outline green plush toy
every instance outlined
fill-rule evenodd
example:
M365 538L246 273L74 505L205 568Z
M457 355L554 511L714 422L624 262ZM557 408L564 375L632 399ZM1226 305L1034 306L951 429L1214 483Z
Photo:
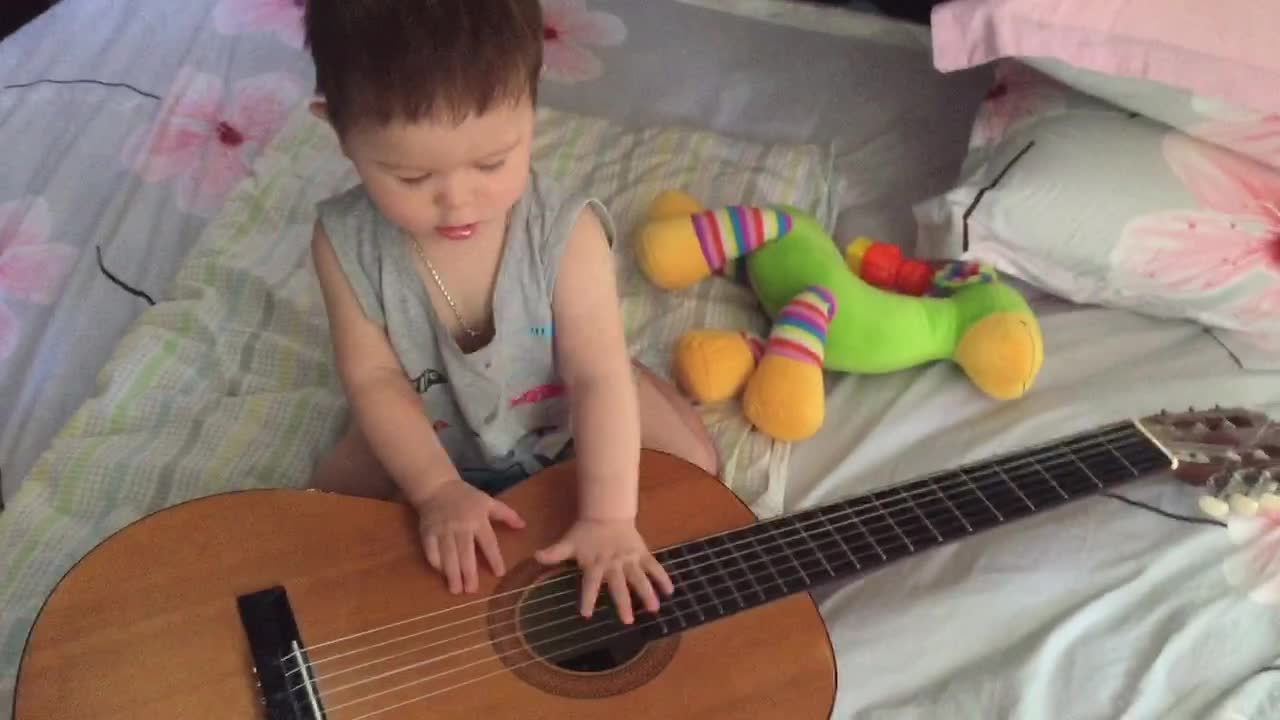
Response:
M744 413L758 430L776 439L791 441L808 438L822 426L825 411L823 370L870 374L892 372L947 358L955 362L979 389L997 400L1015 399L1028 391L1041 367L1044 349L1039 325L1024 298L1012 287L996 281L961 286L947 297L922 297L881 290L856 276L827 232L805 212L786 206L733 206L704 211L693 197L671 190L657 197L635 240L640 268L655 285L668 290L682 290L726 269L737 259L745 261L748 280L773 324L767 340L732 330L694 330L679 338L674 365L676 380L684 391L700 402L721 402L742 393Z

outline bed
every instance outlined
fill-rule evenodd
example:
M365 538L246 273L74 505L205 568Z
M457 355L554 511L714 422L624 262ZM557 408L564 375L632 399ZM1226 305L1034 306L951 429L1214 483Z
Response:
M351 182L328 133L302 107L311 79L285 4L256 0L111 3L66 0L0 47L0 96L0 125L8 137L24 137L13 172L0 179L0 205L24 197L22 235L63 246L59 287L49 303L4 301L23 329L13 334L0 389L5 415L0 441L8 506L0 516L0 689L6 714L19 658L36 611L63 572L106 535L145 514L189 498L240 488L301 486L315 457L342 427L345 410L326 351L327 329L304 249L313 200ZM1163 474L896 564L857 581L834 584L815 593L839 662L836 718L1266 718L1280 714L1280 626L1275 611L1277 530L1236 519L1226 527L1197 515L1197 492ZM944 74L933 69L927 29L847 9L773 0L687 0L547 2L549 8L612 15L550 60L535 156L543 169L602 191L624 228L634 227L648 200L665 187L687 188L706 203L781 200L810 210L841 243L863 234L915 249L920 204L951 189L965 159L974 116L993 79L987 69ZM803 509L1161 407L1240 405L1280 414L1280 380L1273 371L1243 368L1227 346L1197 322L1081 302L1021 282L1044 328L1046 362L1032 394L1014 403L992 403L945 362L878 377L829 376L826 423L816 437L790 445L753 434L733 405L701 409L726 463L725 481L761 518ZM763 326L749 296L730 283L708 283L680 295L655 293L620 252L619 282L634 353L661 368L678 331L696 325ZM199 151L155 154L157 130L185 118L206 129ZM207 121L198 100L224 94L270 111ZM48 37L80 38L70 53Z

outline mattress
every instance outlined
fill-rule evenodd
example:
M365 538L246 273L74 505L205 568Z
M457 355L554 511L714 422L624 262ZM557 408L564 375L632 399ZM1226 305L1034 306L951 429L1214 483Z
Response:
M151 182L121 154L160 111L143 95L83 95L122 88L44 83L40 102L83 107L47 129L16 102L0 118L44 142L45 152L24 151L21 193L81 199L50 204L50 225L79 222L80 255L59 297L19 338L0 401L17 396L23 422L5 421L0 459L28 479L0 519L0 718L7 714L18 657L39 604L66 568L115 528L183 498L239 487L297 485L320 440L336 435L342 405L323 348L326 330L302 249L309 199L341 186L331 147L294 103L278 102L279 117L240 158L249 169L215 210L173 176ZM1280 569L1267 563L1280 531L1238 522L1229 528L1175 519L1195 514L1195 491L1161 476L1128 485L1116 495L1087 500L892 565L879 573L815 592L837 656L840 682L833 718L1262 718L1280 715L1280 627L1267 583ZM646 172L652 183L689 183L705 200L787 198L805 205L843 242L862 233L911 247L913 205L952 182L986 78L980 73L938 76L916 28L839 9L771 0L675 0L547 2L615 14L626 35L582 40L604 70L586 79L568 67L544 89L548 165L608 185L616 172ZM1241 371L1213 339L1196 326L1068 303L1027 290L1046 331L1046 365L1034 392L1016 403L992 404L945 363L879 377L830 376L826 425L814 439L782 448L742 450L762 458L763 485L736 485L761 514L805 508L1115 419L1167 407L1243 404L1280 414L1280 378ZM161 88L235 84L271 73L269 87L309 87L308 71L287 25L268 13L248 28L234 23L237 0L113 3L63 0L58 9L2 50L4 84L91 70L163 97ZM670 336L667 314L689 322L740 322L739 297L716 289L659 301L624 283L633 328ZM652 184L609 198L622 217L637 216ZM100 244L115 278L147 293L139 298L111 280L87 252ZM82 39L75 48L54 51L38 32ZM274 449L255 437L263 425L279 429ZM635 150L662 147L673 170ZM144 49L173 62L137 63ZM147 446L163 451L162 462L148 462ZM665 346L637 347L661 358Z

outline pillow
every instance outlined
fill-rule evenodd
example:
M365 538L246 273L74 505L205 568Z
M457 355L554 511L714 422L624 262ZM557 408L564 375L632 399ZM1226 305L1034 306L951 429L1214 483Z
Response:
M1266 113L1250 110L1219 99L1205 96L1161 83L1140 79L1110 75L1081 68L1051 58L1022 58L1023 62L1070 87L1129 110L1161 122L1189 134L1273 165L1280 163L1280 113Z
M1121 307L1157 316L1195 320L1207 326L1250 368L1280 368L1280 310L1280 170L1071 89L1018 62L1008 61L996 65L995 84L979 108L960 180L950 191L917 205L919 255L986 260L1002 271L1072 301Z
M1280 2L1273 0L1003 0L954 0L935 6L931 17L936 68L946 72L975 66L1000 58L1050 58L1081 68L1115 76L1154 81L1262 113L1280 112L1280 53L1276 52L1276 40L1280 35Z

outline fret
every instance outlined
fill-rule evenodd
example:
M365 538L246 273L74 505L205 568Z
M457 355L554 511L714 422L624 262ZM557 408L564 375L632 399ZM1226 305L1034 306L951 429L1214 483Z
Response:
M834 577L838 574L828 564L824 554L814 542L806 531L803 524L798 523L793 516L790 520L791 525L797 529L799 534L810 547L821 562L824 568L829 575Z
M974 529L970 524L966 518L952 502L945 493L941 492L937 484L931 481L925 481L935 495L942 499L944 503L961 522L969 534L973 533Z
M749 535L749 541L751 545L760 556L762 562L769 570L778 584L780 590L779 595L784 595L791 591L786 582L778 571L770 555L763 550L755 534Z
M830 521L827 512L821 512L819 515L829 532L834 537L849 560L853 562L855 569L861 570L862 566L857 557L849 548L839 533Z
M1029 461L1044 478L1054 487L1064 500L1072 498L1058 484L1053 478L1034 457L1030 457ZM1070 454L1069 450L1065 451Z
M1141 475L1124 457L1121 453L1117 452L1110 444L1105 437L1101 437L1102 442L1112 454L1119 458L1132 473L1136 477Z
M708 601L714 604L717 611L717 616L724 616L724 608L720 605L718 597L705 578L702 571L705 559L700 552L689 552L690 548L701 543L692 543L678 546L671 550L680 552L676 560L683 560L683 566L672 574L679 576L680 583L690 586L691 591L683 596L691 603L691 608L697 615L700 623L707 621ZM705 601L699 599L699 595L706 593L707 597ZM696 589L701 584L702 590ZM673 583L678 579L673 577Z
M876 493L867 496L876 507L879 515L883 517L893 529L896 533L905 543L910 552L915 552L915 549L909 538L905 535L889 513L884 508L876 497Z
M800 572L800 577L804 586L808 586L810 583L809 577L791 549L788 545L788 540L785 535L780 535L775 527L772 534L773 542L780 545L782 549L781 555L785 555Z
M999 474L1010 487L1012 487L1019 496L1027 505L1030 510L1035 511L1036 507L1022 492L1020 488L1009 478L999 463L993 463L990 464Z
M750 602L745 598L753 592L760 595L761 600L767 599L746 564L743 557L744 544L740 541L730 542L724 535L707 539L708 544L716 543L713 552L726 554L731 561L726 563L730 566L726 573L728 584L732 588L741 608L747 608Z
M856 511L855 503L859 501L855 500L844 502L845 510L849 515L853 524L855 524L861 533L865 536L872 547L880 556L882 560L887 562L889 558L876 542L864 524Z
M938 531L911 496L904 492L901 486L898 486L897 491L898 495L904 499L916 515L920 517L924 524L933 534L937 539L939 543L945 542L944 538Z
M961 470L957 470L958 474L962 477L974 494L979 497L994 514L999 522L1005 522L1004 517L981 491L968 475Z
M982 468L974 468L969 471L969 476L991 504L999 509L1004 521L1021 517L1034 511L1033 506L1016 489L993 465Z

